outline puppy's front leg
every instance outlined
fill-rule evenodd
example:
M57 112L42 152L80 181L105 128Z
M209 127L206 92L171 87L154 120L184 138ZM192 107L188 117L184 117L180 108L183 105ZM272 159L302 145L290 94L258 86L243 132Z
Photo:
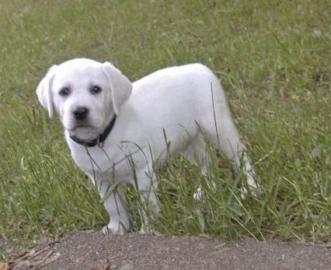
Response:
M155 175L153 171L149 170L150 171L142 170L136 174L137 180L137 186L142 203L143 203L142 208L142 215L141 213L142 222L141 226L140 233L145 233L152 232L150 225L150 219L153 220L157 216L160 211L158 199L156 194L157 190L157 180Z
M127 210L123 201L122 190L120 186L111 187L111 182L107 180L95 181L104 204L104 206L110 217L110 222L101 230L105 233L110 232L114 234L123 234L127 232L130 228L130 223L128 214Z

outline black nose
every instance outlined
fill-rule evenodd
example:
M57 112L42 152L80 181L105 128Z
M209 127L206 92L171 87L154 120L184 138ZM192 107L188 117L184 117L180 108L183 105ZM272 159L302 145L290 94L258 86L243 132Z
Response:
M74 111L73 112L74 118L77 120L84 120L87 116L89 112L89 109L85 107L79 107Z

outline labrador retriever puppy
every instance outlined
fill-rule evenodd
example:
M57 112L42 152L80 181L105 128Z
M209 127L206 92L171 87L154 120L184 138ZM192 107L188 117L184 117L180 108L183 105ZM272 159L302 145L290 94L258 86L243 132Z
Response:
M70 60L58 65L52 66L37 87L36 92L40 103L47 111L51 118L56 111L64 128L65 137L75 163L86 173L97 187L104 201L104 205L111 219L103 230L116 234L121 234L130 230L130 222L122 194L122 183L130 183L136 187L146 208L156 215L159 210L156 192L157 182L154 169L171 155L181 153L188 159L198 164L203 174L207 173L206 139L217 146L233 164L236 170L242 170L246 177L248 190L255 192L258 188L254 178L254 172L232 119L221 84L211 70L202 64L192 64L161 69L133 83L109 62L102 63L88 59L79 58ZM142 231L148 230L148 219L146 213L142 222ZM247 189L242 188L242 195L247 194ZM196 196L201 196L201 189Z

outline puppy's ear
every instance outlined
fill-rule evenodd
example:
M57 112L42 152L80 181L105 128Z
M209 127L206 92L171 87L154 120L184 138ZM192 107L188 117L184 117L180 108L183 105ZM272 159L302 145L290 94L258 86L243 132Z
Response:
M111 90L112 99L112 103L115 114L118 115L120 106L128 99L131 94L132 90L132 85L128 78L122 74L119 70L110 63L108 62L104 62L102 68L107 77L108 78Z
M38 99L40 103L48 112L50 118L52 118L54 109L52 93L51 91L52 83L57 67L57 65L55 65L50 68L45 76L39 83L37 87L36 92Z

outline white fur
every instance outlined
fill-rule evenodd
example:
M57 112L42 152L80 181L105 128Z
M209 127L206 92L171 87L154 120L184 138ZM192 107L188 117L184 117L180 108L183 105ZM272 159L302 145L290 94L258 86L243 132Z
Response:
M190 160L198 163L201 167L202 172L206 174L205 136L218 147L233 163L236 170L242 167L247 177L247 184L253 191L257 189L252 168L231 117L222 87L214 74L207 67L200 64L193 64L162 69L132 83L117 69L109 63L101 63L87 59L73 59L51 68L38 85L37 94L40 102L48 111L51 117L54 108L59 116L64 127L66 139L74 161L91 179L98 188L103 199L105 207L111 217L106 229L114 233L124 233L129 229L130 223L123 199L120 183L129 183L136 186L146 207L156 214L159 210L156 189L157 185L154 169L170 155L181 152ZM113 128L103 145L87 148L75 142L70 138L70 133L84 140L92 140L103 132L115 112L117 119ZM79 125L71 113L79 106L86 106L91 111L84 126ZM103 92L93 96L89 91L91 85L102 86ZM59 92L64 86L69 87L72 92L66 97L59 96ZM146 227L148 218L144 217L143 223ZM243 194L247 191L243 189Z

